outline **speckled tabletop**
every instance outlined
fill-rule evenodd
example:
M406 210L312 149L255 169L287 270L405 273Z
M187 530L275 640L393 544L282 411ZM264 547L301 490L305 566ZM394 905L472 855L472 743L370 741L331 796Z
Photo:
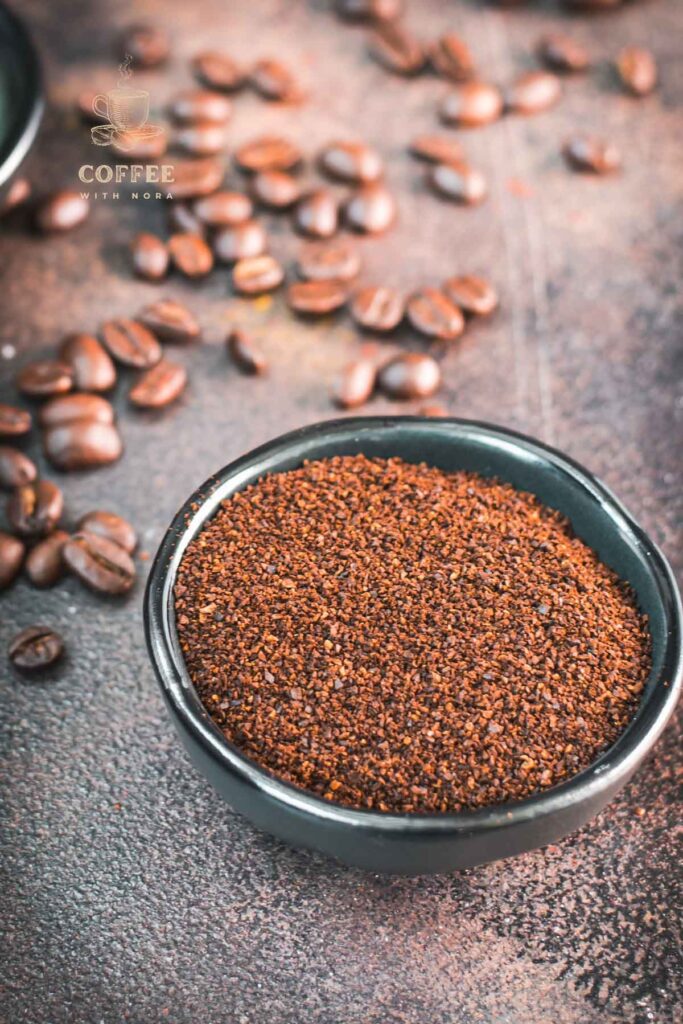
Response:
M1 597L0 641L36 618L56 625L69 641L69 660L48 680L28 684L2 673L4 828L0 914L4 935L0 1019L8 1024L114 1024L119 1021L230 1024L591 1024L608 1021L666 1024L683 1019L680 919L681 871L674 833L681 806L675 780L680 718L619 798L590 825L558 844L518 858L445 877L405 879L371 876L286 847L257 831L228 808L189 764L161 704L143 642L141 611L145 561L137 590L124 605L88 597L73 580L39 596L22 581ZM681 270L682 6L678 0L633 3L617 13L570 21L599 62L592 74L568 84L562 105L537 119L505 121L466 137L466 149L491 178L491 199L476 210L441 205L421 184L421 169L404 152L411 135L435 127L434 107L445 86L433 77L408 83L388 76L366 58L362 30L339 26L322 0L194 1L20 0L46 62L50 105L30 173L39 190L76 185L78 166L93 159L89 138L72 113L80 89L110 87L115 70L114 42L121 26L141 17L159 17L174 33L174 58L168 71L139 75L157 107L188 77L186 58L201 47L222 45L243 59L276 54L294 63L312 93L305 107L278 110L249 95L238 99L228 144L271 130L288 132L310 151L331 137L352 133L377 143L400 201L400 224L382 240L362 242L366 280L383 279L407 288L458 272L488 270L502 292L501 312L471 332L446 358L444 401L452 413L520 428L564 449L610 484L681 570ZM133 415L118 395L126 457L110 469L63 479L70 522L96 505L119 511L138 525L143 549L152 553L177 505L214 469L279 432L332 415L328 383L358 343L345 317L313 324L293 320L280 299L255 304L231 299L225 270L199 286L176 280L160 287L131 279L126 246L138 226L163 230L162 203L97 199L89 222L75 233L45 242L28 233L20 216L0 228L2 399L13 399L12 377L28 354L47 354L65 331L94 329L108 315L130 315L159 292L184 297L203 321L205 342L178 355L190 367L191 385L180 405L159 416ZM505 12L466 1L413 0L408 22L428 38L449 27L463 30L486 76L504 81L525 65L540 32L570 22L542 3ZM601 132L623 147L625 172L609 182L569 174L557 152L564 137L576 127ZM650 44L661 63L661 89L640 103L619 94L606 67L620 45ZM229 322L249 325L272 359L270 377L246 382L227 363L222 344ZM271 217L275 252L291 259L295 242ZM407 332L388 346L419 345Z

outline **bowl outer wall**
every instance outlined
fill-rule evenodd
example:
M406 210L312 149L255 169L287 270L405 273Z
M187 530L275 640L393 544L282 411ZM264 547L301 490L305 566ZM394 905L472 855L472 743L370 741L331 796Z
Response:
M12 117L6 140L0 145L0 200L5 195L32 146L38 131L44 108L42 76L38 55L28 33L20 19L5 4L0 3L0 52L3 74L6 78Z

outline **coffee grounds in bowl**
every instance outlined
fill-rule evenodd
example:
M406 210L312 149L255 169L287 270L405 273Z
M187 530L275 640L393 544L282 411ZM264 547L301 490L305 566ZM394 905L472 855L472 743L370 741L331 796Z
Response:
M359 455L312 461L295 470L266 477L226 500L186 550L175 584L176 627L187 668L201 700L220 730L243 754L282 779L339 804L382 811L424 813L474 809L527 797L576 775L612 745L634 715L651 667L651 646L646 617L638 612L632 591L574 533L564 516L506 483L472 474Z

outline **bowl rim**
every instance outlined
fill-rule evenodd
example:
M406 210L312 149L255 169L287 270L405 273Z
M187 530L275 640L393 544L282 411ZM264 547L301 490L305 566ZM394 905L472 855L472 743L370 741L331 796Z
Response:
M23 22L6 4L0 1L0 24L7 33L11 45L25 71L26 79L18 101L19 105L6 140L0 149L0 189L4 188L23 162L35 139L44 109L43 86L43 79L37 51Z
M480 832L562 813L626 781L663 731L675 707L683 681L683 611L675 576L664 555L605 484L564 453L520 432L486 422L452 417L403 416L348 417L323 421L281 435L240 456L207 479L180 507L161 541L148 578L144 602L145 637L157 679L172 711L201 747L220 766L267 797L314 818L377 833L458 834ZM667 638L659 672L650 682L649 692L629 725L610 748L585 769L556 786L520 800L461 812L424 814L375 811L336 804L285 781L246 757L224 737L200 702L185 667L175 636L172 593L177 568L188 544L216 510L225 492L242 489L234 481L247 480L260 465L264 474L293 448L309 442L311 449L330 437L359 437L365 431L402 429L409 427L426 434L441 427L463 438L476 438L541 459L586 489L603 507L613 521L644 553L665 614Z

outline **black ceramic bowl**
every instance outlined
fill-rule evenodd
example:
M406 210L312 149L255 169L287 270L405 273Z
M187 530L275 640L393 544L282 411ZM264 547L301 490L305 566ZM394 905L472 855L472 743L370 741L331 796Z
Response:
M672 573L662 554L609 491L576 463L538 442L498 427L462 420L398 417L349 419L321 423L278 438L222 469L196 492L179 511L162 542L151 571L145 601L146 639L166 703L191 759L215 787L234 806L258 826L298 846L316 849L347 863L378 871L412 874L449 871L516 854L549 843L574 830L601 809L627 781L658 738L674 708L682 678L680 599ZM369 456L398 456L409 462L425 462L447 470L465 469L501 479L538 496L540 500L568 516L577 534L635 590L640 607L649 615L653 641L653 668L639 711L626 731L593 765L565 783L522 801L459 814L426 815L383 813L336 806L280 780L247 759L223 737L202 706L190 682L177 641L174 620L173 585L185 549L223 500L267 473L290 470L308 459L361 452Z
M0 2L0 202L4 196L34 141L43 111L42 81L38 57L23 24Z

